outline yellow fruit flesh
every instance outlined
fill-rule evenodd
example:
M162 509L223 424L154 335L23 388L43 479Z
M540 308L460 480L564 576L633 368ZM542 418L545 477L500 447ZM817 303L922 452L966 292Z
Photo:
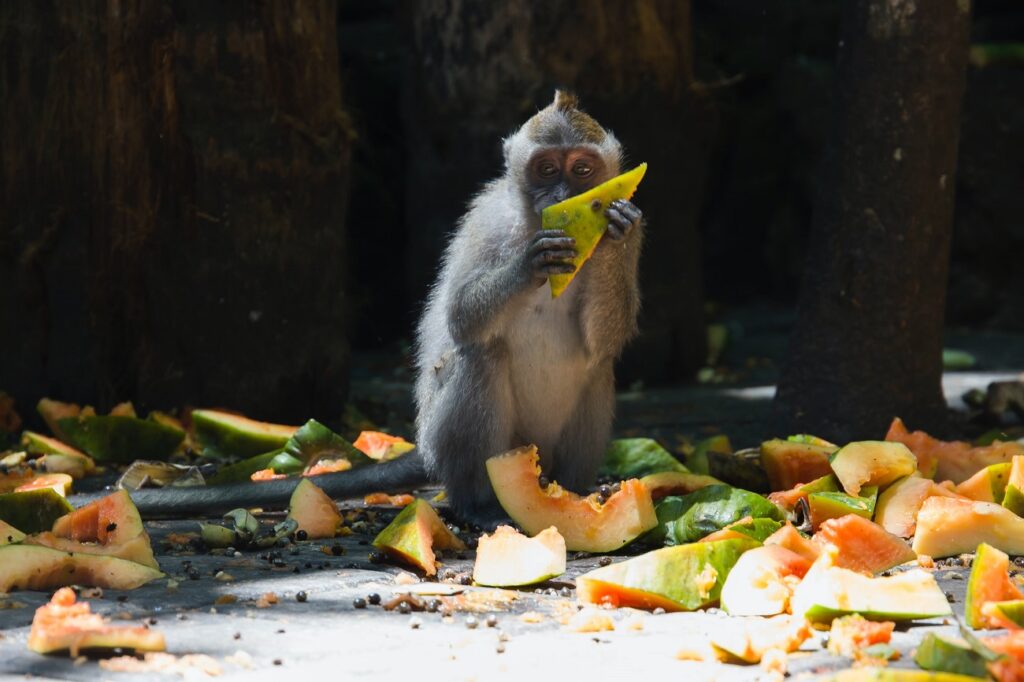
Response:
M592 189L543 210L542 215L542 227L546 230L563 230L576 240L576 257L572 260L576 268L571 274L550 276L550 285L553 299L560 296L593 253L609 223L604 213L613 200L630 199L646 172L647 164L643 163L632 170L618 176Z

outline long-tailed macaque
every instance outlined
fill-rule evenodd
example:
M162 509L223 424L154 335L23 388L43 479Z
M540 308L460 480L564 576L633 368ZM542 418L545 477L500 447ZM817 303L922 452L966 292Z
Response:
M395 461L315 478L317 484L336 499L435 481L444 485L455 514L466 520L488 523L502 515L485 470L485 459L523 444L537 444L547 476L568 488L577 490L593 483L610 435L614 404L613 363L636 329L639 300L637 274L642 235L642 214L630 201L616 201L606 211L610 226L593 255L560 298L552 299L547 278L552 274L573 272L574 241L563 232L541 229L541 210L619 175L623 151L615 136L578 108L575 96L558 90L553 101L504 141L505 174L485 186L462 218L444 254L439 276L429 295L417 334L417 450ZM240 506L285 504L296 482L284 480L254 484L138 491L132 494L145 516L212 514Z

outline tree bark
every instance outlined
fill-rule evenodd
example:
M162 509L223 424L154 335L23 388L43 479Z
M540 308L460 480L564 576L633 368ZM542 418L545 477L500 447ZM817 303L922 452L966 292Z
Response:
M815 209L797 322L774 404L781 429L816 433L836 441L881 437L893 416L902 416L911 427L943 430L947 411L941 387L943 323L952 224L959 121L969 35L969 0L940 0L914 3L891 0L851 0L844 2L838 62L839 93L830 148L826 156L822 188Z
M564 0L482 3L465 0L418 0L409 10L415 60L406 105L409 148L408 211L410 248L407 270L416 299L421 299L435 273L445 235L454 228L470 197L484 182L502 174L501 139L550 101L556 86L576 90L583 107L622 141L628 153L627 167L646 160L651 167L635 198L648 220L647 241L641 265L641 286L644 302L639 339L628 349L619 378L661 382L690 377L706 358L699 237L696 229L717 118L713 104L693 80L690 3L673 0L596 0L586 3Z
M234 407L261 416L294 419L339 411L346 395L347 371L344 220L349 170L349 133L342 107L333 0L265 1L249 5L181 1L168 5L131 0L94 0L90 2L14 2L0 6L0 41L5 47L0 79L0 189L6 226L0 238L0 264L6 275L0 293L0 384L24 405L43 395L104 406L129 398L144 407L172 407L186 402Z

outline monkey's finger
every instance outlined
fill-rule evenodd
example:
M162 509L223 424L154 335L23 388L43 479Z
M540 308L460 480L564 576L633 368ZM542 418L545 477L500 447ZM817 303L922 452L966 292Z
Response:
M607 229L607 234L613 241L620 241L625 238L626 232L624 229L612 222L610 222Z
M605 213L609 220L609 230L612 234L613 238L618 239L626 235L634 224L615 208L607 208ZM614 234L614 230L618 232L618 235Z
M570 274L576 270L575 266L571 264L557 263L553 263L551 264L546 264L539 268L539 272L546 276L561 274Z
M642 218L642 211L629 201L625 200L617 200L611 204L615 208L632 223L638 223Z
M534 234L534 240L537 241L554 238L564 238L571 239L564 230L556 229L548 229L544 230L540 230Z
M554 250L573 250L576 243L574 239L565 237L559 238L546 238L535 241L531 248L536 252Z
M568 261L572 261L576 257L576 252L572 250L545 250L538 254L543 263L551 263Z

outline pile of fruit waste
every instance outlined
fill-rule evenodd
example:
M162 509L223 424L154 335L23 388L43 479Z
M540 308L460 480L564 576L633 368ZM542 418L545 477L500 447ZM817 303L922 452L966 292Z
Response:
M536 447L524 447L489 459L486 467L499 501L513 523L476 537L472 584L515 590L549 584L566 572L567 556L615 553L573 581L584 629L599 626L607 611L632 608L655 612L717 610L737 624L684 644L677 658L761 666L777 674L815 631L829 631L828 651L854 659L858 666L828 679L1024 680L1024 595L1011 573L1011 557L1024 555L1024 443L991 437L981 444L939 441L922 432L910 432L897 418L883 440L835 444L807 434L765 441L756 449L734 453L724 436L701 442L681 459L650 438L619 439L610 444L598 489L585 497L564 489L541 473ZM0 462L0 591L58 589L51 603L39 609L29 646L40 653L114 647L158 652L164 641L153 632L113 626L61 588L71 585L131 589L163 576L129 492L143 486L205 486L293 477L299 479L284 519L270 524L258 511L237 509L218 523L199 523L197 536L206 549L256 550L288 542L310 542L360 532L316 484L316 477L401 457L416 446L400 437L367 430L350 440L313 419L301 426L269 424L217 409L139 417L129 403L100 416L90 408L45 399L37 406L53 435L25 431L12 440ZM401 508L371 541L378 558L417 570L425 581L437 580L446 554L468 552L466 538L444 521L443 493L429 499L383 490L365 503ZM900 654L890 643L892 632L916 621L953 623L956 618L933 572L950 560L971 566L958 638L928 632L912 656L919 670L886 667ZM75 509L66 497L82 478L120 472L115 492Z

